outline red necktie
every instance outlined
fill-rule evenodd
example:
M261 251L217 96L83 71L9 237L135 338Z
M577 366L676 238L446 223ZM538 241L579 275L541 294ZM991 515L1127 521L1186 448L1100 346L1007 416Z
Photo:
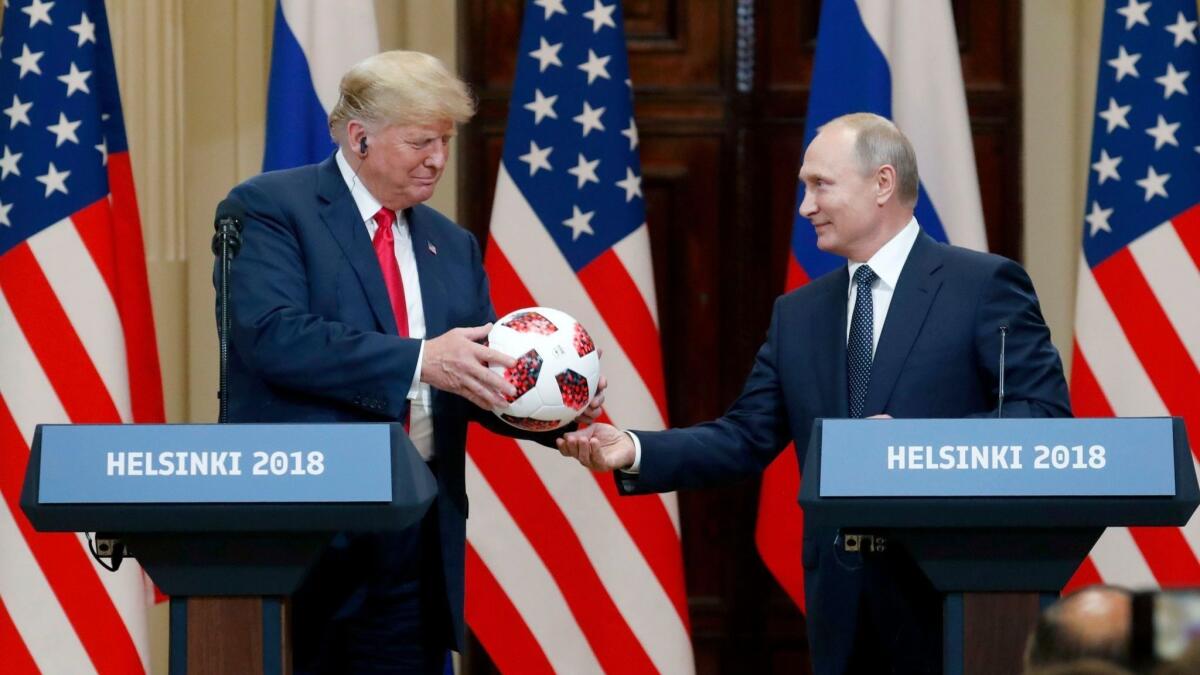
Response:
M395 220L394 212L386 208L381 208L373 217L378 226L372 242L383 276L395 318L398 334L403 337L407 337L409 333L407 310L403 281L395 254L392 226Z

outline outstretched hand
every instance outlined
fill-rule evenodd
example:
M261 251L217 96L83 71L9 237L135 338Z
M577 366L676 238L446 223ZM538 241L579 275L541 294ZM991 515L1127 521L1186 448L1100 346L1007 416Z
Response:
M556 440L556 444L562 456L573 457L585 466L594 471L609 471L629 468L633 464L635 451L633 442L628 434L608 424L592 424L584 429L568 433Z
M511 368L516 364L516 360L503 353L480 344L490 331L491 323L483 326L453 329L436 338L427 340L424 349L420 380L435 388L462 396L481 408L491 410L508 404L507 396L515 396L517 389L500 375L490 369L488 364Z

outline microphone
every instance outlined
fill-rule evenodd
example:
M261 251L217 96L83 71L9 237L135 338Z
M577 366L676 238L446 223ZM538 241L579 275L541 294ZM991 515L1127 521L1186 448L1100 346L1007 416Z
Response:
M998 367L998 393L997 418L1002 418L1002 410L1005 393L1005 360L1006 338L1007 332L1009 327L1006 322L1002 322L999 326L1000 342L1000 347Z
M229 257L235 257L240 250L241 243L242 221L244 210L240 203L230 198L226 198L218 206L214 223L215 233L213 237L211 247L214 255L222 256L222 243L228 244Z

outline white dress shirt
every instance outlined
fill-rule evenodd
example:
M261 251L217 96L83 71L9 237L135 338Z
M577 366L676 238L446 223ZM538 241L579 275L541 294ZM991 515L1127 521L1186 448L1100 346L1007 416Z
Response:
M858 268L867 263L875 273L877 278L872 282L873 316L872 357L877 347L882 330L900 274L920 231L916 218L914 216L905 227L875 253L867 262L849 262L849 280L847 292L847 317L852 317L856 301L855 285L853 278ZM640 469L641 451L640 439L633 432L625 432L632 438L635 453L632 465L623 471L627 473L638 473ZM850 321L847 321L847 340L849 339Z
M872 282L873 315L872 358L877 347L890 305L900 274L920 231L917 221L914 216L905 227L875 253L867 262L849 262L849 273L847 309L847 317L853 317L857 294L855 290L854 276L859 267L866 263L878 277ZM848 341L851 322L848 319L846 330Z
M409 437L424 460L433 458L433 431L430 386L420 381L426 331L418 271L410 231L403 212L398 212L392 226L394 238L394 253L399 266L405 292L409 337L422 340L408 395L410 403ZM336 154L336 161L341 174L354 200L369 236L372 240L378 228L373 216L383 207L357 177L353 169L340 150Z

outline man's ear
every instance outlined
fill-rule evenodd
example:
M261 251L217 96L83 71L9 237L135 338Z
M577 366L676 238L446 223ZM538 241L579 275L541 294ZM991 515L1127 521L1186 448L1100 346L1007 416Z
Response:
M876 200L877 206L882 206L888 202L894 195L897 189L896 174L895 168L889 164L884 164L877 170L875 179L876 185Z

